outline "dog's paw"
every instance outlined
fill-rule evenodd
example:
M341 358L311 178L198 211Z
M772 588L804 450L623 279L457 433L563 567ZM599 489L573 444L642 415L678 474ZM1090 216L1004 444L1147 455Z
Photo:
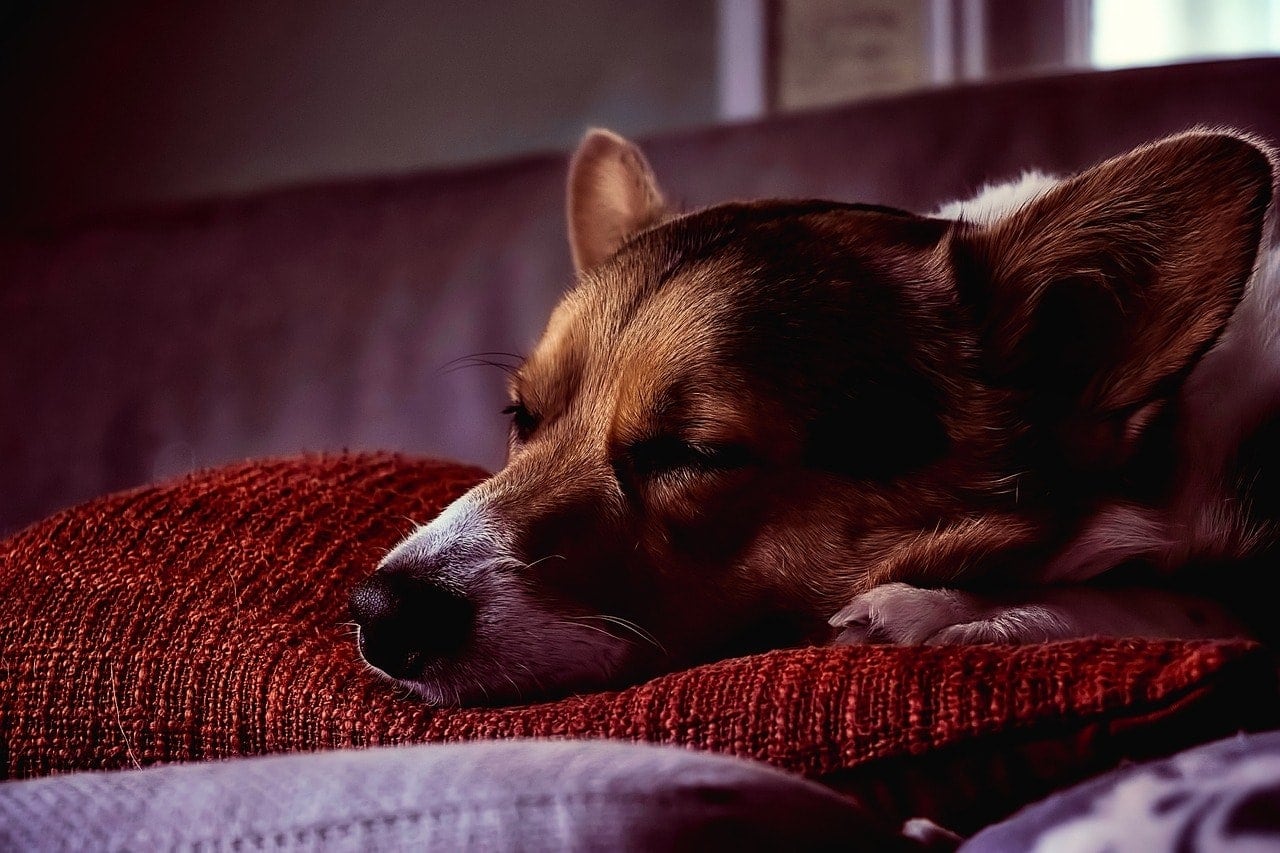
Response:
M960 634L944 634L949 629L964 629L980 618L984 609L975 597L958 591L920 588L903 583L889 583L877 587L859 596L829 620L830 625L842 630L834 641L839 644L881 643L911 645L939 642L978 642L982 640L963 640Z
M1046 641L1099 633L1096 627L1077 618L1073 622L1071 609L1060 600L1071 593L1049 593L1030 591L1011 597L991 599L960 591L918 588L902 583L890 583L875 588L857 598L828 621L842 631L833 642L840 644L878 643L908 645L954 645L988 643L1015 644ZM1078 594L1087 597L1088 590Z
M1249 636L1247 632L1222 605L1204 599L1152 588L1098 588L1082 586L1043 588L1005 589L980 595L954 590L922 589L902 583L889 583L860 595L828 621L841 632L834 642L844 644L873 643L951 645L989 643L1014 644L1046 642L1098 635L1188 639L1204 637Z
M927 643L933 645L958 645L991 643L1008 644L1019 644L1050 641L1075 636L1084 636L1075 632L1051 609L1035 605L1004 608L996 613L987 613L977 620L945 627L927 639Z

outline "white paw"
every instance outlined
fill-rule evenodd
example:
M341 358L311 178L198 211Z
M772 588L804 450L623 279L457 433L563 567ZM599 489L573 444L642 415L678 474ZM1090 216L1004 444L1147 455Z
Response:
M958 591L920 588L903 583L889 583L877 587L859 596L829 620L830 624L843 630L834 642L842 644L881 643L912 645L937 642L966 642L957 634L943 635L945 629L965 627L982 616L984 609L975 597Z

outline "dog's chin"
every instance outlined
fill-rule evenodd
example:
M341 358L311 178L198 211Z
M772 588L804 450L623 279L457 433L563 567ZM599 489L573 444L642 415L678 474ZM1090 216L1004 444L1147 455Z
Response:
M634 640L611 629L611 623L588 616L559 613L538 605L515 589L508 589L502 606L483 607L478 615L474 637L459 654L425 663L414 677L394 677L369 664L378 673L412 692L426 703L439 706L463 706L513 704L616 686L634 674L640 659Z
M474 668L459 663L438 674L423 674L413 679L392 679L426 705L445 707L471 707L511 705L558 698L565 695L592 691L615 685L619 677L585 669L580 672L550 671L539 674L536 670L519 668L510 672L492 670L488 667Z
M377 669L378 674L406 689L425 703L434 706L478 706L514 704L554 698L568 694L596 690L617 685L628 669L626 647L616 648L604 642L586 648L578 643L565 644L562 637L554 654L540 658L534 655L505 659L498 655L484 655L480 650L473 656L428 665L414 678L394 678Z

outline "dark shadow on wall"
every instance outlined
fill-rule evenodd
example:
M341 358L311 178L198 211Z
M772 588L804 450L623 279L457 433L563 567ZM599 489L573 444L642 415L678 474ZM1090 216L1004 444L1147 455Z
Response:
M257 2L122 0L109 3L56 0L0 5L0 226L53 224L122 208L340 177L354 177L481 161L534 150L569 147L590 122L640 134L710 122L716 115L715 0L551 0L493 3L393 0L370 5L328 0Z

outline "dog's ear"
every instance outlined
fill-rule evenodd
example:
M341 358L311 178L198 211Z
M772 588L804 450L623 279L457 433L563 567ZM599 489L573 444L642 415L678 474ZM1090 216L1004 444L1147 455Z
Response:
M661 220L665 215L665 204L648 163L635 145L608 130L592 129L585 136L572 159L568 183L567 211L570 241L575 267L580 271L594 267L614 253L629 237Z
M1054 186L1008 216L985 227L957 225L951 242L961 300L978 320L987 371L997 382L1019 391L1033 435L1064 469L1087 473L1117 468L1133 453L1144 427L1221 332L1234 311L1253 270L1272 193L1273 155L1266 147L1230 132L1191 132L1137 149Z

